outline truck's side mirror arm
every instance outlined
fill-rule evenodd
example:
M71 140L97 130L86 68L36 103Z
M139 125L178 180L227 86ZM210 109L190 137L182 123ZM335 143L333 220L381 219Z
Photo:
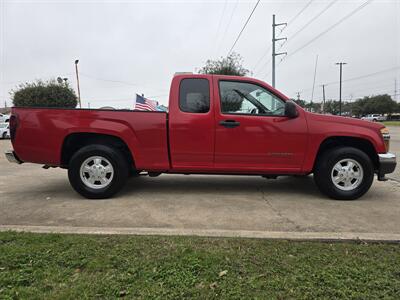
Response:
M289 117L290 118L294 118L298 116L298 113L297 108L294 102L290 101L286 101L285 104L285 116Z

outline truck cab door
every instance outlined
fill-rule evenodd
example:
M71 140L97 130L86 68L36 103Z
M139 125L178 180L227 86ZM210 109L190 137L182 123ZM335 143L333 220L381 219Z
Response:
M213 93L211 76L197 76L195 78L175 76L172 83L169 116L169 134L170 158L173 171L204 171L206 172L213 169L214 149L215 136L214 115L213 110L211 106Z
M216 128L215 145L215 169L228 172L249 173L271 173L280 174L297 172L301 170L305 155L307 143L307 126L303 111L299 111L299 116L295 118L285 117L285 101L261 84L256 82L220 78L216 77L214 81L215 91L215 124Z

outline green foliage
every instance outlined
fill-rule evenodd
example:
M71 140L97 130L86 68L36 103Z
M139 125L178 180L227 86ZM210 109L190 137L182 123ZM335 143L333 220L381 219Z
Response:
M357 115L376 114L391 114L399 111L399 106L388 94L379 95L370 97L365 97L361 99L356 100L351 106L351 111L352 109L353 114Z
M302 242L255 239L206 238L186 237L67 235L2 232L0 236L0 299L110 299L121 297L128 299L382 299L400 299L400 244Z
M75 108L77 104L77 97L73 89L66 83L59 83L54 80L44 82L44 81L39 80L32 83L27 83L19 85L16 90L12 90L11 94L14 106L19 107L41 107L64 108Z
M306 101L301 99L290 99L300 106L304 108L306 105Z
M248 74L249 70L244 68L242 65L243 61L242 57L238 54L233 52L225 58L221 57L220 59L216 60L210 60L212 59L207 60L205 66L199 70L199 74L210 74L227 75L244 76Z
M382 95L373 96L369 97L365 97L361 99L358 99L352 102L346 101L342 101L342 114L346 115L350 115L363 116L369 114L391 114L400 112L400 103L396 103L388 94L384 94ZM322 112L322 103L318 102L311 103L304 100L292 99L302 107L315 112ZM327 100L325 103L324 112L330 114L336 115L339 114L339 101L335 100Z
M330 114L335 115L339 114L340 109L340 105L339 101L332 100L328 100L325 102L324 111L324 112ZM342 103L342 112L344 112L344 103Z
M290 99L300 106L304 108L308 111L316 112L320 112L322 108L322 107L321 103L315 102L306 102L305 100L299 99Z
M386 126L400 126L400 121L385 121L382 123Z

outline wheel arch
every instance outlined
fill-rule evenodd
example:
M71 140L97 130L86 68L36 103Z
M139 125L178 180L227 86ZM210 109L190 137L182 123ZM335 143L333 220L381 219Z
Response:
M83 147L89 145L95 144L110 145L117 148L122 152L129 163L135 169L135 161L132 152L125 141L121 138L117 136L109 134L100 133L82 132L75 132L67 135L64 139L61 150L61 167L68 168L68 164L74 153Z
M322 141L317 152L313 165L313 172L316 165L319 157L326 151L333 148L343 146L356 148L362 151L368 155L372 162L375 170L378 169L379 163L378 155L374 146L368 139L361 138L357 137L341 136L331 136Z

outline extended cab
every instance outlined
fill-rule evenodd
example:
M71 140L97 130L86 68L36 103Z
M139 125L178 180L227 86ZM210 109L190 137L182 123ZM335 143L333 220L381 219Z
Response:
M68 169L68 177L73 188L86 198L108 198L121 189L129 175L147 172L152 177L163 173L260 175L268 178L280 175L305 175L313 173L316 184L323 193L335 199L357 199L369 190L376 172L378 180L385 180L385 174L395 171L396 157L389 152L389 132L383 125L350 118L310 113L298 106L281 93L262 81L244 77L213 75L176 75L172 81L169 100L169 112L117 111L87 109L13 108L10 123L10 132L14 150L5 154L11 162L30 162Z

